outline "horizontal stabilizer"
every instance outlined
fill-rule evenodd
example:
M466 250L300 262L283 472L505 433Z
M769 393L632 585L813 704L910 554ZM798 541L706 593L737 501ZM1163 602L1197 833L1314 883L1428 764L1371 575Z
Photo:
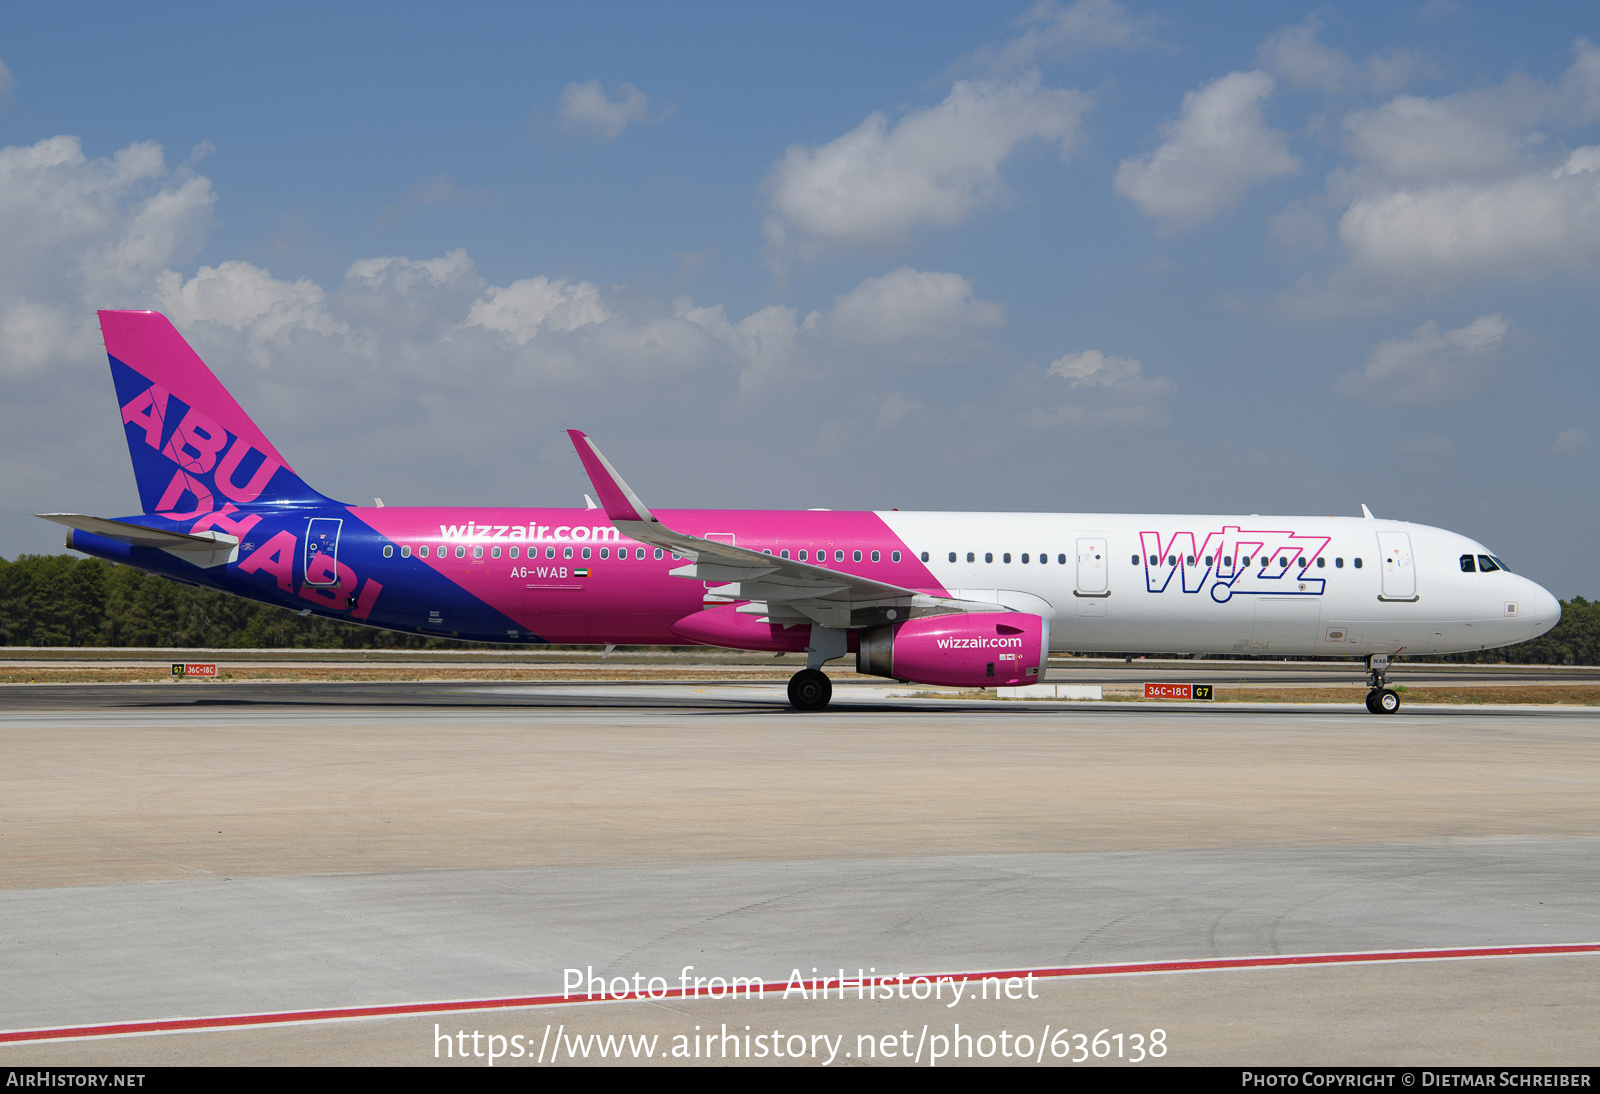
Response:
M81 531L137 546L161 549L201 567L215 566L235 560L239 540L235 537L213 531L196 535L148 527L127 522L81 514L58 513L35 516Z

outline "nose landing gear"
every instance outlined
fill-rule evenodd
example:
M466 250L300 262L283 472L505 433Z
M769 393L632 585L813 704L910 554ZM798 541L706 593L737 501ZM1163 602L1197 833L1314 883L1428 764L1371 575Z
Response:
M1397 712L1400 706L1399 694L1385 686L1390 659L1389 655L1375 654L1368 658L1367 681L1369 685L1369 691L1366 698L1366 707L1372 714L1391 714Z

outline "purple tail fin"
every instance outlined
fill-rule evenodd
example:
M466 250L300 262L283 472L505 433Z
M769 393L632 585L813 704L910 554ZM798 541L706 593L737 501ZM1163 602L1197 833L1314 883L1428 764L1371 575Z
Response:
M163 314L145 311L100 311L101 326L144 512L183 522L215 513L212 523L222 526L224 513L248 504L323 505L335 503L306 485Z

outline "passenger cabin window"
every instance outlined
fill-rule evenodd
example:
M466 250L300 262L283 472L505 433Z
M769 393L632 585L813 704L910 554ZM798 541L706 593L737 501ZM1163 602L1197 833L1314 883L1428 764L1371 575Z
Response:
M993 556L992 552L986 552L984 556L986 564L992 564L993 560Z
M519 547L515 546L511 546L509 549L509 557L512 559L516 559L519 557L520 551Z
M1344 561L1342 557L1336 557L1335 562L1335 568L1343 568L1344 564Z
M587 547L583 547L581 553L583 559L587 560L591 558L591 548Z
M1026 564L1029 562L1029 553L1023 553L1020 558L1021 563Z
M1502 569L1491 556L1484 556L1478 556L1479 568L1480 572L1492 572ZM1463 569L1467 569L1467 563L1472 556L1463 556Z
M1317 568L1326 568L1326 558L1319 556L1316 561Z
M384 558L388 558L393 556L393 545L384 545L382 553Z
M465 554L465 550L464 546L457 546L455 549L455 557L458 559L464 558ZM481 548L478 549L481 553Z
M790 559L790 552L786 549L781 549L780 552L780 557L783 559Z
M862 552L858 550L854 550L852 556L853 561L858 563L862 561Z
M1140 565L1139 564L1139 556L1133 555L1131 558L1131 563L1136 566Z
M1474 562L1474 556L1470 554L1465 554L1459 557L1460 568L1463 573L1473 573L1477 571Z
M654 559L658 561L662 559L664 554L663 549L659 548L654 548Z
M1009 552L1002 554L1002 561L1008 565L1011 561L1011 556Z
M875 563L880 562L881 558L881 553L875 550L871 552L871 561Z
M601 548L599 551L599 556L601 560L605 560L609 559L609 548ZM515 552L516 548L514 547L510 549ZM515 557L514 552L512 557Z
M429 557L429 547L425 545L419 547L418 553L421 558L425 558Z
M1363 560L1358 557L1353 560L1353 564L1354 568L1362 568L1363 564Z
M1057 560L1058 564L1065 565L1067 560L1065 554L1058 554Z
M645 548L641 547L635 550L635 559L640 561L645 560L647 556L647 552Z
M473 547L473 557L480 560L483 556L483 548L480 544Z
M401 547L401 558L407 558L411 557L411 548L408 544Z
M969 551L966 555L966 560L969 564L975 562L975 553Z
M901 552L897 551L893 551L891 554L891 561L894 563L901 563ZM928 557L926 552L923 552L922 557L922 561L926 562Z
M803 549L798 551L797 556L799 561L806 561L808 557L808 552Z
M491 548L491 557L495 559L501 558L501 547L495 546Z

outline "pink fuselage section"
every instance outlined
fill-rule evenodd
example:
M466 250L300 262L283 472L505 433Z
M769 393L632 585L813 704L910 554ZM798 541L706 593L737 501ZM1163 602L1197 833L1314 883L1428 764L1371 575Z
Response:
M362 544L359 555L384 584L386 598L405 598L407 568L424 567L544 640L556 643L682 644L688 636L673 631L674 623L705 608L708 583L668 575L688 560L621 536L599 509L445 508L351 507L349 515L378 534L376 543ZM873 512L674 510L656 513L666 526L687 534L789 557L939 596L947 593L927 568ZM394 547L391 557L381 556L384 545ZM716 641L710 634L690 640Z

